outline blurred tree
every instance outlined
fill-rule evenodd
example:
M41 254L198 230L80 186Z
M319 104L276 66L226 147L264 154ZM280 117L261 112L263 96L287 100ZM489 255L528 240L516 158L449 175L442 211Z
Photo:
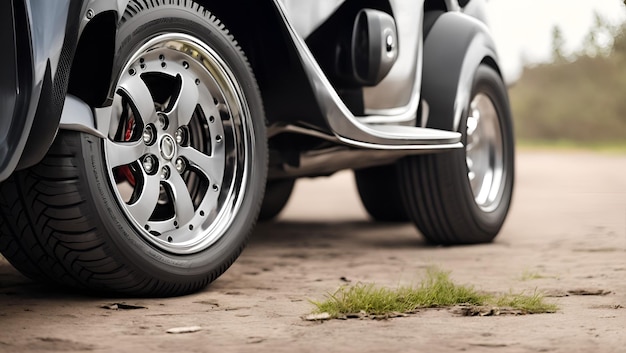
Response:
M615 36L613 40L613 52L617 54L626 54L626 37L625 28L623 24L622 26L617 29L619 30L616 30Z
M557 26L554 26L552 32L552 57L553 61L558 62L562 62L565 60L565 56L563 50L564 45L565 41L562 35L561 29Z
M614 38L619 31L619 26L613 26L596 11L594 11L594 22L583 42L582 53L579 54L585 55L590 57L594 57L599 55L604 56L608 56L611 52L614 42Z

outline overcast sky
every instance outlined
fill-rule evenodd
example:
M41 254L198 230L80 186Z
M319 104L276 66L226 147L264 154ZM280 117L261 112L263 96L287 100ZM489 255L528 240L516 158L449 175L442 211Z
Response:
M520 74L523 61L534 63L549 61L552 53L552 30L555 25L559 26L566 41L565 52L574 52L580 49L584 38L593 24L595 10L609 23L618 24L626 19L626 11L622 0L487 0L490 26L498 47L501 63L507 76L513 78Z

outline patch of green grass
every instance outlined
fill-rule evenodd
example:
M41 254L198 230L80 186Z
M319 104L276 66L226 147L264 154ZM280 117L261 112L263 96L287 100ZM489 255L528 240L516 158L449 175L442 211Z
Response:
M336 318L343 314L358 313L362 311L374 315L381 315L386 313L399 312L409 312L415 309L415 306L406 299L403 294L404 290L400 289L396 291L385 288L377 288L371 284L359 284L352 286L346 286L339 288L335 293L327 295L327 300L320 302L313 302L319 313L327 313L332 317Z
M415 304L416 308L423 307L440 307L464 304L479 305L488 299L488 295L480 293L470 286L456 285L450 278L449 273L430 267L427 271L427 278L416 288L407 287L402 289L404 292L403 294L410 302Z
M532 295L528 295L509 293L495 298L494 304L499 307L508 307L524 311L531 314L542 313L553 313L557 311L559 307L554 304L545 302L543 295L535 291Z
M503 306L529 313L546 313L557 311L556 305L544 303L542 295L536 292L531 296L510 293L502 296L496 296L479 292L470 286L459 285L452 282L448 272L432 268L427 271L427 277L419 286L403 287L392 289L376 286L372 284L358 284L350 286L343 286L333 293L328 295L325 301L311 301L316 307L315 313L328 313L331 318L335 318L358 313L364 313L368 315L382 315L396 313L409 313L421 308L428 308L449 307L460 304L476 306L484 306L488 305Z

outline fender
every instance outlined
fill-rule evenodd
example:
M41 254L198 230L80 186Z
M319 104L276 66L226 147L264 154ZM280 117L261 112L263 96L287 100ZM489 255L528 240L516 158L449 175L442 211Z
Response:
M25 0L21 1L10 1L2 6L3 44L9 51L3 59L2 77L7 77L8 85L3 80L2 95L8 94L9 100L3 106L0 126L3 130L0 134L0 180L4 180L15 170L35 164L45 153L54 138L62 107L63 95L54 94L64 87L67 82L66 68L69 67L78 30L73 19L80 9L80 2L67 0L54 2L39 0ZM15 31L16 36L9 35Z
M422 99L427 102L429 112L425 126L451 131L458 131L462 116L469 104L471 89L475 71L482 62L491 65L499 74L500 71L496 64L497 60L495 45L485 24L474 18L459 12L447 12L430 14L438 17L427 34L424 45L424 69L422 87Z
M9 177L13 171L29 167L39 162L46 154L55 137L61 118L70 76L70 72L78 41L87 24L102 13L123 11L128 0L65 0L59 1L37 0L6 1L2 6L3 42L10 52L1 59L3 64L2 76L7 78L1 88L8 98L3 107L0 119L0 181ZM14 38L10 34L15 30L18 37Z

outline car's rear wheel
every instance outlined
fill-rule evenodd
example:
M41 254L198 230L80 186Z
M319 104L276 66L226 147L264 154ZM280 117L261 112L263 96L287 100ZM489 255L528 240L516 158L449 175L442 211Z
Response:
M514 144L512 123L506 88L499 74L492 68L484 64L477 67L472 86L470 104L461 122L459 130L463 136L464 149L444 153L409 157L400 161L400 183L406 211L423 235L432 242L442 244L465 244L489 242L498 234L507 215L512 196L514 177Z
M403 207L400 188L398 184L397 169L396 164L387 165L354 170L355 180L358 192L362 203L367 212L374 220L384 222L407 222L409 219Z
M193 2L162 4L132 0L119 28L116 64L119 74L114 83L115 91L106 140L79 132L60 132L45 161L7 182L17 190L8 196L16 214L27 214L22 220L3 219L9 224L20 256L5 253L16 266L28 273L39 272L58 282L89 289L119 292L135 295L181 295L201 288L224 272L241 252L258 214L265 186L267 155L263 107L254 77L244 56L234 39L214 16ZM30 262L23 265L24 253Z
M264 197L259 216L259 221L269 221L277 217L284 208L289 200L294 188L297 179L279 179L277 180L271 180L267 182Z

